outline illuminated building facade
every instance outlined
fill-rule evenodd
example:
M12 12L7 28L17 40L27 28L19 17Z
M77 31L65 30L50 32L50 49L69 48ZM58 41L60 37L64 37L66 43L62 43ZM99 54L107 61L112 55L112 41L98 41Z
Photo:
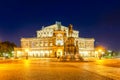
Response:
M61 22L57 22L53 25L51 25L46 27L42 27L42 29L37 31L37 37L33 38L21 38L21 48L15 48L14 50L16 58L17 57L21 57L25 56L32 57L55 57L71 54L76 55L74 54L78 54L82 56L94 56L94 40L95 42L94 38L83 38L79 37L79 31L75 30L74 31L72 25L70 25L67 27L61 25Z

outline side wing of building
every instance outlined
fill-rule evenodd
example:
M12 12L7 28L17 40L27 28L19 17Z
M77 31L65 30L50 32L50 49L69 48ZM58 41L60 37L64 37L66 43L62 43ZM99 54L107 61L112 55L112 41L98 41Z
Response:
M95 39L93 38L79 38L75 39L78 40L79 52L81 56L94 56L94 43Z
M45 38L22 38L21 41L21 47L25 52L27 48L29 50L28 54L29 52L28 56L35 57L33 56L40 57L46 57L55 56L53 55L52 54L53 49L52 51L53 47L53 39L49 37L50 38L47 37L43 37Z

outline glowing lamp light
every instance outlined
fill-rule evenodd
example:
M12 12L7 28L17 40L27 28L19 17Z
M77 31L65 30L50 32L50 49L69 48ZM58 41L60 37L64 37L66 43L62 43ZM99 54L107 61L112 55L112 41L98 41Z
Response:
M29 50L30 49L25 49L25 52L28 52Z
M29 67L30 61L28 60L24 60L24 63L25 67Z
M101 52L103 50L100 49L97 51Z

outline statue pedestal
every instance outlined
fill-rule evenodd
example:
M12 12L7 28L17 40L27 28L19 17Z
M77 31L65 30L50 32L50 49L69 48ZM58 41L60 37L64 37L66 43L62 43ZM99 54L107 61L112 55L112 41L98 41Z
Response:
M79 61L83 61L83 58L78 54L74 55L65 55L62 57L61 57L60 61L65 61L69 62L70 60L70 62Z

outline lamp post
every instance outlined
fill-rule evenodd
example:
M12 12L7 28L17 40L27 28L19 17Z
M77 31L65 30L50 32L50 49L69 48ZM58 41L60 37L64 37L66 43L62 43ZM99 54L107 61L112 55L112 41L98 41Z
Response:
M99 49L98 52L98 56L100 60L102 56L102 49Z
M25 55L26 59L28 59L28 55L29 49L25 49Z

